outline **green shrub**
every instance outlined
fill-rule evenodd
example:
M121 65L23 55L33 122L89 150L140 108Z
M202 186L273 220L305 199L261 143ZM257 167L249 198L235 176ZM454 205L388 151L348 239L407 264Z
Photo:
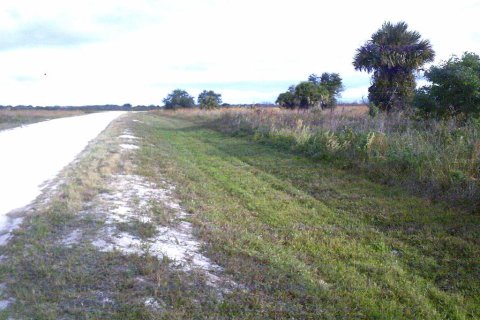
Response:
M369 106L369 110L368 114L373 118L374 118L379 114L380 110L374 103L370 103Z
M461 58L453 56L448 60L437 66L432 66L424 75L432 84L417 90L414 103L421 111L428 115L445 116L462 114L476 116L480 115L480 57L473 53L465 52Z

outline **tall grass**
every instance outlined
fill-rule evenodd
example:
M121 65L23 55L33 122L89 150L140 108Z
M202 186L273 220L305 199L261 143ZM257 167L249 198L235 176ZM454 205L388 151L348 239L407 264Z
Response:
M247 134L262 142L304 153L312 157L329 161L335 161L344 166L367 174L372 178L386 183L399 184L416 192L437 199L451 201L471 209L479 208L480 200L480 120L471 120L466 123L454 120L416 120L401 114L381 115L372 119L361 109L348 109L329 111L313 110L299 112L273 109L232 109L220 110L212 113L190 112L189 116L202 117L218 130L238 134Z

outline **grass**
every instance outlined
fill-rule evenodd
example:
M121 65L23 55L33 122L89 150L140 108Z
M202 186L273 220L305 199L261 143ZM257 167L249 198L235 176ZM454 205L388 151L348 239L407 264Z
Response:
M7 285L2 295L17 299L10 308L0 313L1 317L49 319L64 318L117 319L313 319L326 318L404 319L474 319L480 317L480 252L478 215L415 196L398 187L376 183L363 174L345 170L330 161L314 159L289 148L265 144L247 135L240 136L214 130L191 115L151 112L132 114L111 126L82 155L79 162L66 169L61 175L59 187L30 213L7 247L0 247L0 281ZM160 186L165 179L176 186L175 192L195 227L195 234L204 241L204 250L238 285L230 291L219 293L200 272L180 270L168 259L158 259L147 254L123 254L117 251L103 252L93 247L89 239L105 225L104 217L94 211L96 196L108 191L109 177L114 174L137 174ZM121 154L116 138L127 128L140 138L138 154ZM118 224L118 230L149 238L155 233L149 223ZM153 223L168 224L172 213L159 204L152 207ZM60 240L75 230L82 230L82 241L67 248ZM149 296L160 302L155 311L144 304Z
M480 269L479 230L478 215L413 196L399 188L375 183L360 174L353 174L327 162L315 160L281 148L264 145L248 137L233 136L212 130L177 114L173 117L163 113L138 116L145 124L136 128L137 134L145 139L140 158L142 174L152 177L166 176L179 186L179 194L190 211L195 213L199 234L208 244L208 253L241 283L248 288L237 305L229 303L223 314L246 318L253 312L264 317L337 318L393 318L466 319L480 317L479 283Z
M174 267L173 261L140 254L124 254L120 251L106 252L100 251L92 245L92 241L105 225L105 217L102 212L95 212L97 196L108 191L109 178L114 174L133 174L135 160L128 154L120 153L118 137L127 126L129 119L125 118L113 125L82 153L78 162L66 168L58 179L58 187L37 200L33 210L23 213L26 217L20 229L16 230L8 245L0 248L0 282L6 286L1 293L2 299L15 298L9 308L0 312L0 319L48 319L71 318L106 319L184 319L200 312L207 314L219 304L216 291L206 285L206 280L202 275L192 271L187 273ZM143 238L151 237L155 226L138 222L130 225L119 223L118 231L130 232ZM73 232L80 232L80 239L67 246L62 241ZM157 306L153 309L144 302L149 298L159 301ZM154 214L161 220L162 209L157 205Z
M0 110L0 130L8 129L24 125L47 120L64 117L81 115L86 113L83 111L55 110Z
M213 129L232 134L253 136L255 140L288 151L294 151L315 159L326 160L356 172L367 174L374 181L401 186L415 193L435 200L446 201L473 211L480 210L480 122L474 119L464 122L456 119L444 120L429 120L413 119L403 114L383 115L372 118L365 114L365 107L339 107L333 110L292 111L275 109L229 109L212 112L184 111L176 114L196 122L200 121L207 122Z
M133 223L120 223L117 227L119 231L123 232L127 232L143 239L150 238L154 237L156 234L156 229L154 224L138 221L137 221Z

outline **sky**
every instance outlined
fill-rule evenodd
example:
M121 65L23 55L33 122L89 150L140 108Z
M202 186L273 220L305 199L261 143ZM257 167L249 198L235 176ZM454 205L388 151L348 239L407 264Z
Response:
M167 94L176 88L185 89L195 98L203 90L213 90L221 94L224 102L235 104L272 102L291 85L307 79L311 73L336 72L343 78L345 89L342 95L342 101L359 101L368 95L369 74L353 70L352 62L355 51L386 21L396 22L403 21L431 42L436 54L435 64L466 51L480 53L480 0L434 1L405 0L401 1L378 0L349 1L291 0L152 0L16 0L0 2L0 105L71 105L108 104L159 105Z

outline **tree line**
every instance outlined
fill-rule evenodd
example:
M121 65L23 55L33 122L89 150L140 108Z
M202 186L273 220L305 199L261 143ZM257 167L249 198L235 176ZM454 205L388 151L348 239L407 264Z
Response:
M322 109L336 106L338 96L344 89L340 75L337 73L325 73L320 76L313 74L309 76L308 81L301 82L295 86L294 85L290 86L288 90L278 96L276 103L283 107L292 109L297 107L300 108L321 107Z
M423 70L423 65L434 61L435 53L429 40L422 39L420 33L408 30L408 25L404 22L393 24L389 22L385 22L380 29L373 34L370 39L356 51L353 62L355 69L359 71L365 71L372 74L371 85L368 90L368 100L372 115L379 111L389 112L402 111L414 108L427 116L445 116L463 114L480 115L480 57L475 53L467 52L461 57L454 56L439 65ZM323 73L321 77L312 74L308 80L290 88L285 92L278 95L277 104L287 108L308 108L318 106L326 108L335 106L338 97L343 90L342 80L337 73ZM430 84L416 89L416 78L422 71Z
M416 31L408 31L408 25L404 22L393 24L387 21L366 43L357 50L353 63L356 70L365 71L373 74L368 96L371 108L388 112L405 110L414 107L426 116L440 116L464 114L480 115L480 57L474 53L467 52L461 57L453 56L448 60L436 66L431 66L427 70L423 70L423 65L434 61L435 53L429 40L421 39L421 35ZM422 72L430 84L416 90L416 76Z
M163 99L164 104L166 109L185 108L191 108L196 107L194 97L190 95L187 91L180 89L174 90ZM211 90L203 90L199 95L197 99L199 107L203 109L211 109L219 107L222 103L222 98L221 94L216 93Z
M423 39L419 32L409 30L406 22L393 23L387 21L364 44L356 50L352 64L356 70L371 73L371 85L368 90L369 112L373 116L379 112L396 112L414 109L426 116L440 116L480 114L480 56L471 52L466 52L460 57L454 56L438 65L433 65L425 70L423 66L434 61L435 53L429 40ZM307 80L291 86L277 97L276 103L282 107L292 109L296 108L305 109L316 107L324 109L335 107L344 88L342 79L338 73L323 72L320 76L313 74ZM176 89L163 100L166 108L195 107L195 99L184 90ZM221 94L205 90L197 98L199 108L210 109L220 106L222 102ZM416 78L423 73L430 84L417 89Z

